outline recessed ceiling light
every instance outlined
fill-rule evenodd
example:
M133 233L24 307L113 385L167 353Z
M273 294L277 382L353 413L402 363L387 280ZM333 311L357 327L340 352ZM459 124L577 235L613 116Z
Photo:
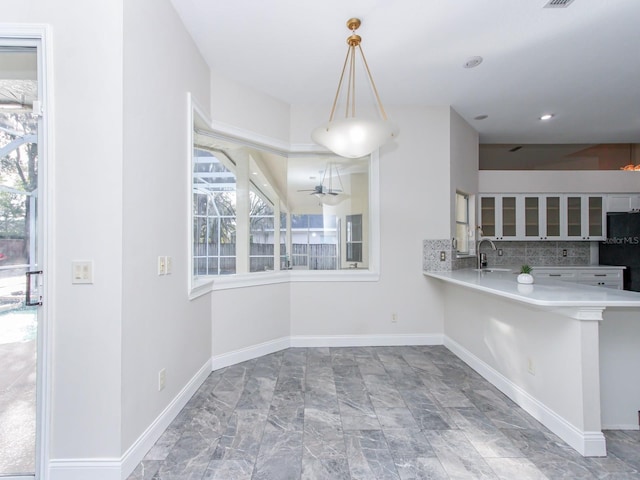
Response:
M488 116L487 114L482 114L474 117L474 120L483 120L489 117Z
M545 114L539 117L539 119L543 121L548 120L549 120L554 117L554 114Z
M482 63L484 59L480 56L473 56L468 59L464 64L464 68L472 68L476 67Z
M258 175L258 172L252 172L253 175Z

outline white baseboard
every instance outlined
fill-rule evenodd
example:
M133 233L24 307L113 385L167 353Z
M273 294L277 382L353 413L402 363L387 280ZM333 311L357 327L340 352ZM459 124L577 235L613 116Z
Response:
M439 334L424 335L420 334L393 334L391 335L316 335L284 337L219 355L213 355L212 360L212 369L215 370L273 353L291 347L299 348L304 347L342 347L365 346L390 346L413 345L443 345L443 336Z
M79 459L50 459L47 480L122 480L121 471L121 460L118 458L99 458L95 459L87 458Z
M136 467L187 403L206 379L212 371L211 361L207 360L186 385L145 431L127 450L122 457L121 462L122 478L126 478Z
M462 360L506 395L527 412L557 435L583 456L606 456L606 444L604 435L600 432L583 431L577 428L499 372L474 355L445 334L443 344Z
M105 459L50 459L48 480L120 480L127 478L190 399L212 371L209 359L191 379L187 384L125 453L121 458Z
M345 347L368 346L394 346L417 345L443 345L443 335L439 334L432 334L428 335L420 334L392 334L390 335L328 335L306 336L291 336L291 347Z
M278 339L247 347L237 350L219 355L214 355L211 360L212 370L216 370L276 352L290 347L290 337L283 337Z

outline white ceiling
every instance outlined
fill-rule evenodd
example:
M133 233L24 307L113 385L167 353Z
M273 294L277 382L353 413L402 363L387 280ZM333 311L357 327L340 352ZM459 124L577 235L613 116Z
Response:
M383 102L391 113L393 105L450 105L479 131L482 143L575 143L640 142L640 0L575 0L566 8L543 8L548 0L214 0L171 0L211 68L231 78L291 104L331 104L346 51L347 19L354 16L362 19L362 45ZM471 56L483 56L483 63L472 70L462 66ZM541 123L537 118L548 111L556 115L551 121ZM484 121L473 120L482 113L489 116Z

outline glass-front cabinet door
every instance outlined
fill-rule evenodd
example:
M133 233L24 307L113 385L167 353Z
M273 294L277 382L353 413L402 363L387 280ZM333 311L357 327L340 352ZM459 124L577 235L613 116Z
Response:
M569 239L590 240L601 240L605 238L605 220L604 197L601 195L567 195L566 200L566 207L567 221L566 234Z
M588 230L587 234L589 239L604 239L605 236L604 231L605 214L603 206L603 196L589 196L587 200L588 207L587 208L587 222Z
M479 225L482 230L481 236L497 240L512 240L517 239L520 221L518 210L518 197L515 195L484 195L480 197L480 212Z
M573 239L581 239L583 235L582 232L583 227L582 218L582 196L578 195L574 196L568 195L566 201L566 214L567 218L566 231L566 236Z
M496 196L482 196L480 199L480 216L478 225L480 226L481 230L480 236L496 238Z
M543 223L545 231L544 234L544 239L561 238L561 224L562 218L561 211L561 197L558 195L547 195L542 197L544 204L544 208L542 209L543 217Z
M499 239L515 239L517 236L518 225L517 218L517 205L516 196L502 196L501 199L502 233Z
M524 196L524 236L528 239L535 239L542 238L540 217L541 215L540 203L541 197L537 196Z
M523 195L524 221L524 227L523 238L529 240L549 240L560 239L562 230L561 227L562 220L561 199L561 195L532 194L530 195Z

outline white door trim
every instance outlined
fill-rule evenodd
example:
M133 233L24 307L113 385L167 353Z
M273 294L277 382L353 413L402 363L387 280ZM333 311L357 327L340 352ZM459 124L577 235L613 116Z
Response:
M52 355L52 327L54 295L51 283L47 280L53 277L52 267L53 237L53 188L54 170L53 166L54 148L51 120L53 116L52 34L50 26L43 24L0 24L0 44L10 44L38 47L38 93L43 109L43 116L39 125L38 160L39 175L38 182L38 191L45 207L38 210L38 229L41 266L44 272L43 279L43 306L40 307L37 345L37 376L36 395L37 401L36 424L36 467L35 478L41 480L48 479L49 454L51 425Z

